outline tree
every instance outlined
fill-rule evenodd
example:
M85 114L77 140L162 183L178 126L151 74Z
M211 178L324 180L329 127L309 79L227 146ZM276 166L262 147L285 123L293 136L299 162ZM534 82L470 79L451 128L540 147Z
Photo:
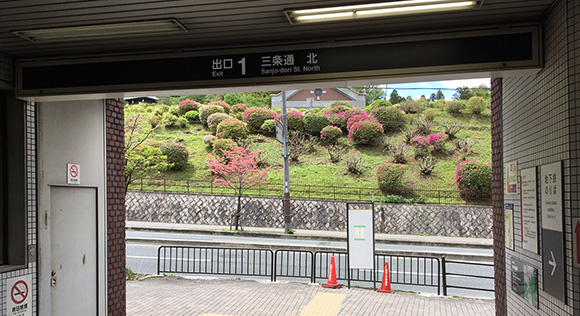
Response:
M235 221L234 223L236 231L239 226L239 217L241 213L241 197L244 191L254 186L267 183L268 169L259 170L256 158L259 154L257 151L249 152L247 148L242 147L232 146L230 150L223 150L223 157L211 154L210 155L212 159L207 163L214 176L214 182L219 185L233 189L237 195L238 201L236 214L234 214Z
M376 100L380 99L384 99L385 93L382 89L375 85L370 85L372 86L353 87L351 88L355 91L361 93L366 93L366 103L367 107L369 105Z
M152 172L158 172L166 169L170 166L167 162L167 157L162 154L160 149L152 146L144 145L145 142L159 125L146 131L139 133L139 128L140 114L136 114L133 119L128 118L129 123L125 127L125 189L127 190L130 184L141 178L145 175Z
M435 92L434 94L433 92L430 96L429 100L430 102L432 101L436 101L437 99Z
M398 104L406 100L405 99L405 98L399 95L396 89L394 89L390 95L389 102L392 104Z
M473 90L472 89L465 86L461 87L456 88L456 91L453 97L454 100L467 100L472 97L474 96Z
M436 100L445 99L445 97L441 90L438 90L435 98Z

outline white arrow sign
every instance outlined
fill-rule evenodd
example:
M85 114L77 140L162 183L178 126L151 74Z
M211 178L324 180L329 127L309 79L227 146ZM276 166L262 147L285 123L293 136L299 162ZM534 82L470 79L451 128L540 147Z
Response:
M553 268L551 274L551 276L553 276L555 271L555 269L557 265L555 260L554 255L552 251L550 251L552 259L548 261L549 265L551 265Z

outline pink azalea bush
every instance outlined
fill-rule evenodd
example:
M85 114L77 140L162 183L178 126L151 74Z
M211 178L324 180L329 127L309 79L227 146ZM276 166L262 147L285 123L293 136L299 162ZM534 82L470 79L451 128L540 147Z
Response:
M467 200L477 198L490 198L492 191L492 169L489 163L480 162L474 159L461 161L457 166L455 173L456 180L455 184L459 190L462 197Z
M232 118L230 115L223 113L218 113L220 112L212 114L207 118L207 125L209 129L212 133L215 133L218 125L219 124L223 121Z
M218 100L217 100L209 103L209 104L213 105L217 105L222 107L224 110L224 112L229 114L231 110L231 108L229 104L224 101Z
M339 127L330 125L325 127L321 130L320 136L321 140L327 143L335 143L342 135L342 131Z
M367 145L371 144L375 142L383 136L384 131L382 125L376 121L370 120L366 120L362 121L359 121L352 124L349 130L348 138L353 141L354 144L360 144Z
M231 106L231 113L243 113L246 109L247 111L247 106L241 103L239 103Z
M366 121L373 121L378 123L378 120L374 117L364 112L360 113L362 114L353 115L348 118L347 123L347 130L350 131L353 124L357 122Z
M189 153L185 145L181 143L170 142L159 147L163 155L167 156L167 160L170 165L170 169L176 170L180 170L184 169L188 161Z
M192 111L197 111L201 105L197 102L192 100L186 99L187 100L180 101L177 107L176 106L176 111L179 116L184 116L187 112Z
M342 112L332 113L326 114L329 119L331 124L341 128L342 129L346 131L347 129L347 122L349 118L355 115L359 115L364 113L363 111L357 108L353 108Z
M443 151L447 135L443 133L441 134L432 134L427 136L423 136L419 135L411 138L411 144L417 145L417 155L422 156L426 155L430 153L435 153Z
M261 127L265 120L276 118L277 114L275 111L269 110L262 108L249 108L242 113L243 120L247 125L248 131L252 133L257 133L261 131Z
M287 119L288 125L288 130L291 131L298 131L300 132L304 130L304 114L301 112L294 110L290 110L288 113Z

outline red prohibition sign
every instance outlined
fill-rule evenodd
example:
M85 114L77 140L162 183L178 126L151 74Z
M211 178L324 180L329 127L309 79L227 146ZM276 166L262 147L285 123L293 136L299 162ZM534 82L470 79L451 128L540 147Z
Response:
M12 301L16 304L20 304L24 302L27 297L28 293L28 287L25 281L21 280L20 280L13 285L11 292L11 297ZM17 295L21 297L21 299L17 299ZM23 285L23 288L22 286L18 285Z
M74 178L76 178L78 175L78 169L76 165L72 165L70 168L70 175Z

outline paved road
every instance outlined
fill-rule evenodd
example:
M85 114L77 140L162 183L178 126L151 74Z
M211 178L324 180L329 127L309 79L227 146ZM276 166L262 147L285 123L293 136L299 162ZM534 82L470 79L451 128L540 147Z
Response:
M162 278L142 281L128 281L127 286L127 315L132 316L154 315L159 316L193 316L216 315L259 316L281 315L286 316L341 315L350 316L377 316L388 315L411 316L491 316L495 314L495 304L493 300L452 298L397 292L393 294L385 294L366 289L352 288L344 288L336 290L325 289L320 286L293 282L289 283L277 282L277 283L227 279L188 279Z
M156 274L157 270L157 249L160 244L129 244L127 246L127 265L134 271L139 273ZM238 242L243 238L226 236L214 236L156 233L136 232L127 232L128 237L135 237L169 239L175 238L193 241L214 241L226 243L233 240ZM462 249L456 248L422 247L398 245L377 245L377 248L395 252L404 250L411 251L423 250L444 253L465 253L474 252L487 255L490 251L483 249ZM344 247L346 243L338 242L326 242L306 240L287 240L260 238L252 238L251 243L276 244L303 246L321 245L331 247ZM468 278L457 276L448 276L448 283L461 286L493 288L493 280L485 280ZM475 274L486 276L493 276L493 267L473 267L448 264L448 272L468 274ZM461 296L493 298L493 292L471 291L459 289L449 289L448 294ZM393 284L394 289L413 291L427 293L437 293L437 289L432 287ZM391 269L391 274L401 278L411 277L410 268L410 261ZM209 259L198 256L192 264L208 264ZM369 287L373 286L372 282L355 282L351 284ZM431 274L427 270L426 277L431 278ZM339 277L344 268L339 268ZM265 270L266 263L260 263ZM244 236L243 241L249 240ZM325 280L316 280L320 282Z

